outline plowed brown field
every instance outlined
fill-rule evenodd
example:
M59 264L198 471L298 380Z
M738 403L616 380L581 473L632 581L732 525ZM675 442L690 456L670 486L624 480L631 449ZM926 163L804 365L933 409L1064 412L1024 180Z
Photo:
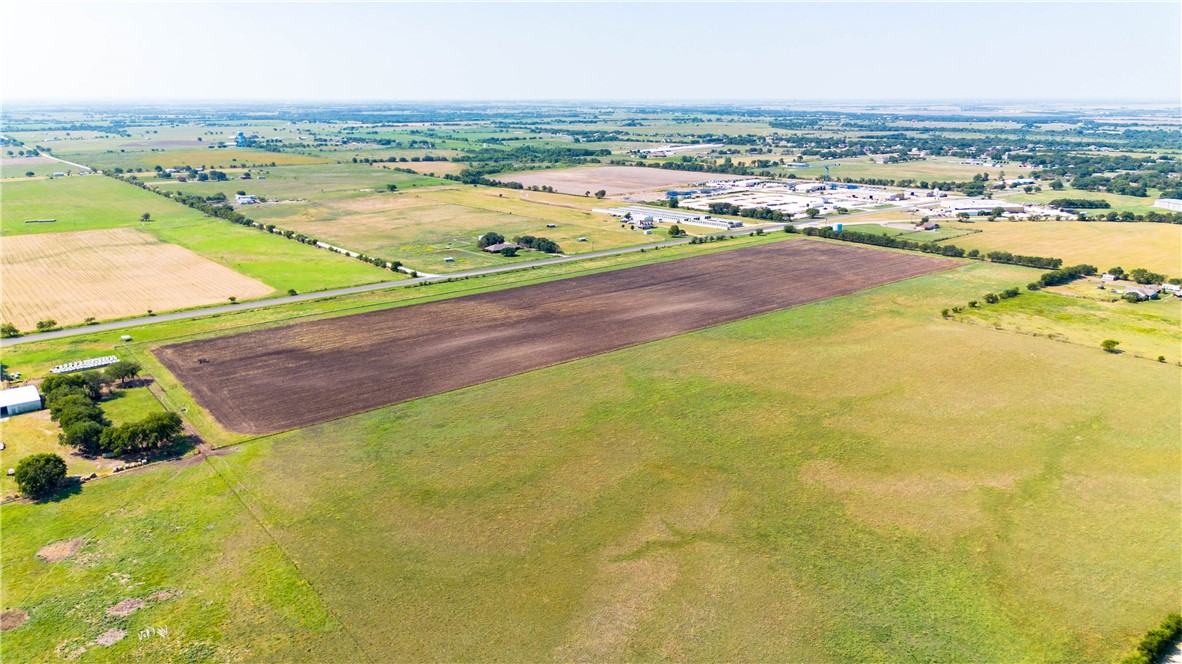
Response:
M941 258L804 240L782 242L435 302L161 347L155 353L224 427L235 432L259 434L301 427L378 407L479 383L563 362L947 268L956 263Z

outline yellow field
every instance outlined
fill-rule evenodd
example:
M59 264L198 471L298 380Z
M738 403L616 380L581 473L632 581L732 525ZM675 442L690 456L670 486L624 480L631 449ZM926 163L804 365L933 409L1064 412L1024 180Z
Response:
M161 311L226 302L231 295L243 300L271 294L272 288L178 246L165 243L140 230L123 228L102 230L7 237L0 240L0 281L2 288L0 317L25 332L33 329L38 320L52 319L63 325L80 323L90 316L100 320L145 314L148 310Z
M1062 258L1066 264L1090 263L1102 270L1116 266L1126 269L1141 267L1173 276L1182 276L1182 226L1172 224L1104 222L981 222L969 224L940 221L945 228L981 229L981 233L956 238L950 242L965 249L1004 250L1014 253Z

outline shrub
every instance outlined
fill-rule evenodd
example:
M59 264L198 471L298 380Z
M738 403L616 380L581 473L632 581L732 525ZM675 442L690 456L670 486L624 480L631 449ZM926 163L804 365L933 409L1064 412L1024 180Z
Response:
M1182 634L1182 615L1175 613L1169 615L1158 628L1149 631L1138 645L1135 654L1125 659L1122 664L1154 664L1162 660L1171 646Z
M1107 339L1103 341L1102 340L1101 345L1102 349L1110 353L1118 353L1117 347L1118 347L1120 342L1115 340Z
M19 336L20 332L12 323L3 323L0 327L0 337L9 338Z
M984 301L988 304L997 304L1000 300L999 296L993 293L988 293L984 295Z
M31 497L39 497L49 494L65 479L67 467L64 461L60 456L50 453L42 453L29 456L21 460L16 466L14 478L22 494Z

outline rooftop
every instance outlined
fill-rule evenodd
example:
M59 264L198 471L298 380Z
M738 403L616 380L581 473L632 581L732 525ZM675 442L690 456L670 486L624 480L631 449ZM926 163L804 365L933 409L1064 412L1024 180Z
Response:
M0 390L0 407L7 407L19 404L28 403L34 401L40 401L40 395L36 386L30 385L20 387Z

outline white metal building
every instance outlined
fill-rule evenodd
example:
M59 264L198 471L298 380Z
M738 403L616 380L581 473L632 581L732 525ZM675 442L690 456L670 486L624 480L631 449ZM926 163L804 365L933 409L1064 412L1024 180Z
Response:
M1182 199L1159 199L1154 202L1154 207L1178 212L1182 212Z
M13 415L39 410L43 407L41 397L36 386L29 385L21 387L0 390L0 417L7 417Z

